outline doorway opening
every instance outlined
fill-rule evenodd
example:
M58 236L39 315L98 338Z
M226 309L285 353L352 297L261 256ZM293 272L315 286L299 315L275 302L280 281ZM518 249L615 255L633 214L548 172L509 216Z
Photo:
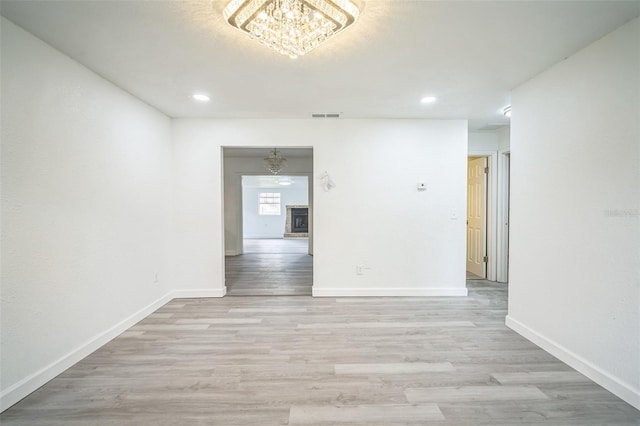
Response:
M508 148L498 151L484 150L475 150L468 153L467 181L467 239L466 262L467 280L484 280L504 283L508 282L509 220L509 198L510 152Z
M467 171L467 240L466 273L467 279L487 279L487 264L488 260L487 251L487 185L489 168L488 167L487 157L469 157Z
M274 176L264 169L263 160L273 148L223 148L224 181L225 271L225 283L228 296L311 296L313 277L313 201L311 180L312 174L312 148L278 148L289 163L285 171Z

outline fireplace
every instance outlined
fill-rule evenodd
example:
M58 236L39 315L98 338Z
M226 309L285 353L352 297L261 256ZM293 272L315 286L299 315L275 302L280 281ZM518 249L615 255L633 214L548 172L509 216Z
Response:
M308 206L296 205L286 205L286 217L284 238L293 238L308 237L309 227L309 219Z
M291 233L308 233L308 208L291 208Z

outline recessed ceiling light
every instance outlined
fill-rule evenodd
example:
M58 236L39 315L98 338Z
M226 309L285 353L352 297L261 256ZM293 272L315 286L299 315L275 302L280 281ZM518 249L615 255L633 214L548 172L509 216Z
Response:
M200 93L196 93L192 95L192 97L193 99L201 102L206 102L210 101L210 97L208 95Z
M436 97L432 96L426 96L421 99L421 103L426 104L432 103L436 101L437 99Z
M509 105L503 109L503 114L507 117L511 117L511 106Z

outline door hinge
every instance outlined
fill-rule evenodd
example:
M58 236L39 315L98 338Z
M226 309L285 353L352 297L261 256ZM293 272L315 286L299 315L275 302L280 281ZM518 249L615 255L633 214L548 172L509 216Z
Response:
M486 263L488 262L488 256L484 256L483 260L485 264Z
M489 173L489 168L488 166L484 168L484 173L487 174Z

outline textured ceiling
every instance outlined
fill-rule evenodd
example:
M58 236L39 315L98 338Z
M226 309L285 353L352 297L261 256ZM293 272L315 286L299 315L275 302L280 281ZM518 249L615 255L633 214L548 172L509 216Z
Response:
M510 101L510 90L638 15L640 11L640 1L360 1L363 11L355 25L306 56L293 60L260 45L224 22L220 14L226 3L221 1L3 1L0 5L2 15L140 99L172 117L305 118L316 112L340 112L344 118L414 118L469 119L471 129L507 124L508 120L500 112ZM194 91L207 92L211 97L209 104L198 104L189 98ZM428 93L437 96L438 102L428 105L421 105L419 99Z

